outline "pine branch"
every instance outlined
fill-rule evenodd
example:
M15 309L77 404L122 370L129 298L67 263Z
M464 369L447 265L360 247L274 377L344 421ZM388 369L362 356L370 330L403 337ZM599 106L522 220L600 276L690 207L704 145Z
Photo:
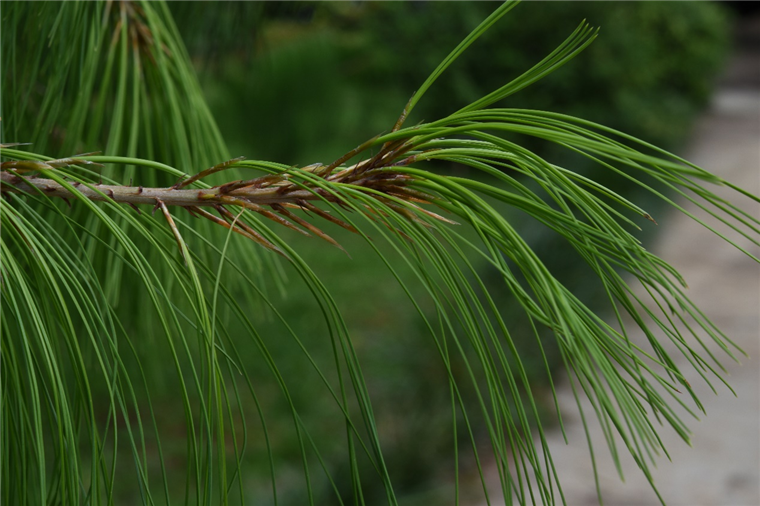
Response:
M383 201L389 208L415 221L414 214L388 200L401 199L414 209L428 216L449 223L453 222L412 203L430 203L431 196L405 186L416 177L400 173L397 169L413 162L416 156L407 156L400 161L394 161L410 149L405 143L398 143L371 158L348 167L339 167L341 163L370 146L369 141L327 166L316 164L298 169L293 169L248 180L236 180L208 188L185 189L185 187L215 173L234 167L243 157L230 160L206 169L187 179L182 179L170 187L149 187L85 182L63 179L58 180L36 176L37 171L48 171L75 165L95 163L81 156L47 161L13 160L0 163L0 193L40 194L69 201L84 198L90 200L129 205L140 212L138 205L154 205L154 211L160 208L177 235L168 208L172 206L184 208L197 217L202 217L233 230L272 250L282 252L242 222L226 220L231 214L225 206L232 206L253 211L277 223L307 235L312 233L338 247L338 243L318 228L291 213L287 208L297 208L314 212L319 216L354 232L354 227L315 207L310 201L327 201L346 207L346 203L333 189L342 184L364 191L373 199ZM216 210L225 220L199 208L210 207Z
M504 490L525 490L535 476L540 503L553 505L555 469L544 443L542 420L510 322L491 295L489 285L497 282L526 318L551 380L552 376L542 344L551 332L574 385L590 398L617 463L617 435L651 482L650 457L665 451L650 413L688 441L688 432L673 404L688 408L679 395L686 391L702 409L688 378L697 373L707 382L725 370L700 335L704 334L731 358L734 346L686 296L683 280L672 267L643 247L635 233L637 216L653 220L642 208L600 183L546 160L510 139L516 134L550 142L585 157L670 204L730 242L709 220L720 222L759 247L760 220L702 185L725 185L758 202L758 198L669 153L600 125L556 113L492 107L570 60L592 41L597 32L583 23L559 48L515 80L444 118L404 128L405 120L430 86L461 53L517 2L507 1L460 43L412 96L390 133L375 137L328 164L303 167L232 159L183 178L175 167L200 167L229 157L164 3L80 3L38 8L30 17L14 2L4 35L25 51L7 61L29 64L29 72L13 72L11 131L48 154L50 131L66 131L62 152L75 152L79 145L96 145L125 157L80 155L55 161L1 144L0 198L3 372L9 371L7 411L18 429L3 456L3 503L77 503L113 492L118 446L129 439L144 503L169 502L169 476L164 472L165 502L147 482L157 462L165 469L151 391L141 363L156 358L162 371L175 366L187 427L187 478L185 502L226 504L231 439L242 496L243 457L235 427L247 427L238 387L245 382L260 414L271 467L273 496L277 499L274 459L246 352L237 343L255 343L293 414L307 485L313 460L307 453L307 440L332 481L319 450L287 388L288 371L280 369L257 330L257 304L263 301L287 329L338 406L337 415L348 434L348 459L355 490L365 489L358 461L370 462L396 503L368 384L338 304L317 275L285 240L244 219L246 209L284 226L337 243L291 211L297 208L363 236L384 239L392 257L370 242L418 311L445 364L444 388L450 388L455 436L462 426L486 434L505 472L500 473ZM324 371L252 276L274 264L247 249L228 255L231 232L220 249L199 226L180 228L169 210L180 208L286 256L322 311L338 374ZM618 319L619 328L605 322L564 284L542 260L512 219L517 213L561 239L561 255L574 255L592 270L584 282L599 283ZM179 270L166 235L119 204L160 208L188 268ZM139 167L142 186L120 185L78 168L99 162L124 165L123 182ZM209 187L203 179L234 167L264 170L268 175ZM422 169L417 162L433 160L467 167L478 176L442 175ZM461 234L446 225L450 221L420 206L436 205L468 226ZM695 203L710 219L704 221L668 197L667 190ZM165 337L168 355L162 356L159 339L132 344L142 330ZM80 201L69 217L63 206L35 206L53 198ZM24 97L51 75L39 107ZM402 268L419 283L425 298L418 298L402 279ZM662 312L651 309L628 280L639 282ZM639 326L652 349L630 340L628 327ZM146 444L143 420L152 422L156 437ZM96 400L108 393L108 422ZM341 210L361 212L368 220L355 222ZM60 106L70 90L79 92L70 106ZM741 241L731 243L758 262ZM140 375L129 368L132 349ZM678 368L687 361L693 374Z

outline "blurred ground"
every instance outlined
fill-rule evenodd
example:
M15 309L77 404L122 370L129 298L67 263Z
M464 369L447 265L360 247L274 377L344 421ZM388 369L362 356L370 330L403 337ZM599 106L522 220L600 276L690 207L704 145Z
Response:
M662 439L673 461L661 457L654 472L655 482L667 506L760 506L760 334L760 266L681 213L675 212L658 218L662 231L652 249L682 273L690 287L687 294L750 358L741 357L741 366L727 359L722 361L728 371L727 380L736 392L736 398L723 386L716 384L717 396L698 378L691 382L704 405L707 413L700 422L684 417L693 433L690 449L674 431L662 429ZM741 48L728 68L709 109L697 125L684 155L687 159L756 194L760 194L760 16L740 24L738 35ZM558 393L570 444L566 446L558 430L548 435L548 440L568 506L598 505L592 468L582 424L569 386L564 384ZM612 506L649 506L661 503L632 459L622 459L626 482L622 483L615 469L600 430L592 435L604 505ZM760 255L760 249L735 234L730 237L753 254ZM742 198L741 207L754 216L760 216L760 206ZM703 216L695 206L683 201L684 208ZM674 355L678 364L688 370L688 363ZM585 402L584 412L593 413L590 404ZM498 477L494 472L491 483L498 484ZM642 334L634 338L645 342ZM739 201L734 193L730 200ZM591 422L590 429L599 428Z

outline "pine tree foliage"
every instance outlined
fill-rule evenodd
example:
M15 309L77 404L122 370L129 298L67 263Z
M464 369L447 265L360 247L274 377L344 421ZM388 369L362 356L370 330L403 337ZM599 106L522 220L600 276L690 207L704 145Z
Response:
M285 504L299 496L307 503L365 504L379 499L364 496L369 482L382 485L383 503L399 504L361 359L338 307L322 281L278 232L285 226L342 247L324 228L336 224L366 238L405 290L430 333L430 353L438 354L447 371L453 424L468 436L469 449L453 440L451 468L457 478L452 502L459 503L458 462L472 453L487 497L502 494L508 503L560 504L562 469L556 469L544 441L543 421L509 327L471 259L487 261L531 322L538 351L549 335L556 339L575 393L589 397L617 460L617 439L651 480L653 458L663 452L657 425L668 425L688 441L688 430L675 406L694 412L702 408L686 377L722 382L720 358L709 351L704 340L715 342L730 359L741 353L690 301L679 273L640 244L635 232L653 221L643 208L582 175L553 164L510 140L517 134L545 140L587 157L685 211L667 195L677 194L758 245L759 220L711 192L712 186L729 186L739 198L760 199L674 155L604 126L553 112L500 108L498 103L567 63L592 42L598 32L584 22L553 52L521 76L444 118L411 126L404 121L428 89L475 40L517 4L506 1L459 44L412 96L395 126L329 163L306 166L230 157L202 95L186 52L164 2L2 3L2 196L0 200L2 283L2 504L113 504L126 485L146 504L243 504L252 497L244 463L254 425L263 438L270 483L257 485L269 502ZM315 361L296 332L290 332L291 345L302 352L334 401L333 423L346 428L340 441L316 441L289 391L301 379L283 374L256 325L263 317L283 320L271 299L271 290L287 290L282 264L291 265L322 310L334 361L330 368ZM565 238L566 249L585 261L603 286L617 323L607 323L558 281L500 210L507 206ZM298 482L303 497L283 488L280 461L252 374L238 348L243 340L256 345L291 417L302 465ZM154 370L172 371L183 412L172 415L186 436L181 484L169 470L165 420L153 398L165 387L152 381ZM436 174L422 167L427 160L444 160L479 170L478 178ZM502 489L485 491L483 462L496 458ZM694 369L682 372L663 344L668 339ZM339 446L346 469L334 470L322 456ZM397 274L400 266L413 272L424 298ZM629 324L644 330L648 348L629 340ZM491 457L475 442L478 433L486 433ZM464 396L476 398L480 410L465 409Z

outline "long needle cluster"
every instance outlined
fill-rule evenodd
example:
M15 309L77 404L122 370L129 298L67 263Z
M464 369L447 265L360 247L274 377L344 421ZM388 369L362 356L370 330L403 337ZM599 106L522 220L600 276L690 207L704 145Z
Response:
M13 427L0 455L3 504L77 504L113 498L124 472L116 450L130 442L133 472L144 504L169 503L170 475L162 476L166 498L147 480L158 466L167 470L159 443L164 431L153 412L155 387L143 371L176 374L176 400L183 403L187 438L185 504L229 504L231 487L259 481L243 468L248 437L240 389L247 389L259 412L270 461L274 502L278 481L263 412L253 386L268 380L292 413L311 505L313 468L319 461L330 484L332 464L319 453L339 446L316 436L287 385L320 377L317 391L337 407L334 424L346 449L347 475L359 504L372 479L386 489L389 504L397 504L371 392L341 308L314 271L287 242L252 219L252 214L341 246L297 210L369 237L385 239L396 258L375 249L417 309L445 372L435 380L451 398L455 469L459 469L458 432L468 430L479 470L477 433L490 439L506 502L554 504L562 497L519 340L526 338L553 382L544 347L553 335L575 396L587 395L619 468L618 447L625 447L654 487L649 465L664 449L658 426L668 425L687 442L690 436L678 407L703 409L691 385L700 376L709 386L726 371L713 348L734 359L738 348L689 300L680 274L642 245L635 231L653 220L645 210L601 182L543 158L512 139L527 137L562 147L687 214L759 263L760 218L710 189L721 185L757 205L760 198L663 150L599 124L547 111L501 108L497 104L567 63L592 42L598 32L583 21L552 53L514 79L444 118L410 127L402 126L424 94L459 55L518 2L507 0L466 37L415 92L390 132L371 139L330 163L301 167L229 157L165 4L145 1L113 3L86 2L44 3L33 12L18 1L3 11L3 41L12 40L30 56L3 59L35 66L13 74L7 96L20 98L3 109L4 134L33 141L37 152L75 153L92 144L125 156L86 154L54 159L0 144L0 265L3 414ZM178 207L286 256L323 313L325 326L306 344L279 313L254 275L278 264L274 255L257 255L254 247L231 250L244 241L211 244L202 227L183 229L199 239L192 251L180 234L173 212ZM550 233L565 254L586 265L583 282L603 293L617 322L611 325L570 288L530 243L540 233ZM281 369L257 327L261 302L275 314L313 370ZM182 269L165 231L124 206L160 208L187 263ZM467 169L468 174L440 175L419 166L430 159ZM210 179L233 169L264 171L251 179ZM90 169L101 164L125 166L118 182ZM24 84L46 83L45 100L35 106ZM430 208L441 208L466 226L459 233ZM406 285L395 258L421 288L419 296ZM328 351L332 360L311 357L312 343ZM73 88L78 91L70 109L59 104ZM699 215L682 208L675 197L696 204ZM112 125L107 142L97 141L109 118ZM508 309L492 296L491 285L501 290ZM79 201L72 211L49 201ZM527 234L518 227L517 214L533 227ZM193 176L174 168L208 167ZM352 220L343 210L361 213L369 220ZM79 56L59 59L49 48ZM629 329L640 329L644 338L634 339ZM513 308L525 324L512 321ZM44 20L50 34L39 33Z

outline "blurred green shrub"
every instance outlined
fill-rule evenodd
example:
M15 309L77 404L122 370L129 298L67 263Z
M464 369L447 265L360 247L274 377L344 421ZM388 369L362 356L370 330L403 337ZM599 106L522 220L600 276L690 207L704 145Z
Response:
M377 118L394 118L412 92L470 29L494 9L488 2L345 2L265 4L229 2L229 7L210 9L201 17L196 2L173 2L171 6L190 51L202 65L209 88L224 90L224 98L212 94L212 102L233 122L246 119L257 136L245 138L264 154L287 141L291 158L319 155L336 141L342 149L363 134L376 135ZM683 140L695 116L706 104L729 45L728 15L720 4L707 2L524 2L515 13L498 24L432 88L413 116L418 119L435 119L487 93L533 65L557 46L584 19L601 28L600 38L584 54L564 68L504 102L505 107L548 109L594 120L669 148ZM256 127L271 122L290 128L286 137L277 129ZM244 132L230 128L228 137L243 138ZM249 103L232 111L242 95ZM322 142L310 141L322 131Z
M449 69L447 76L430 91L418 114L430 119L440 116L489 92L536 63L555 47L584 19L601 28L599 40L571 64L506 101L505 107L546 109L580 116L671 147L684 138L696 113L707 103L715 76L725 58L728 47L728 21L724 9L716 3L642 2L526 2L519 7L519 14L510 16L491 30L468 55ZM488 3L447 2L431 4L381 3L366 5L367 12L357 23L357 29L368 34L372 63L363 67L361 77L382 87L397 85L409 90L414 90L456 42L458 36L493 9Z

